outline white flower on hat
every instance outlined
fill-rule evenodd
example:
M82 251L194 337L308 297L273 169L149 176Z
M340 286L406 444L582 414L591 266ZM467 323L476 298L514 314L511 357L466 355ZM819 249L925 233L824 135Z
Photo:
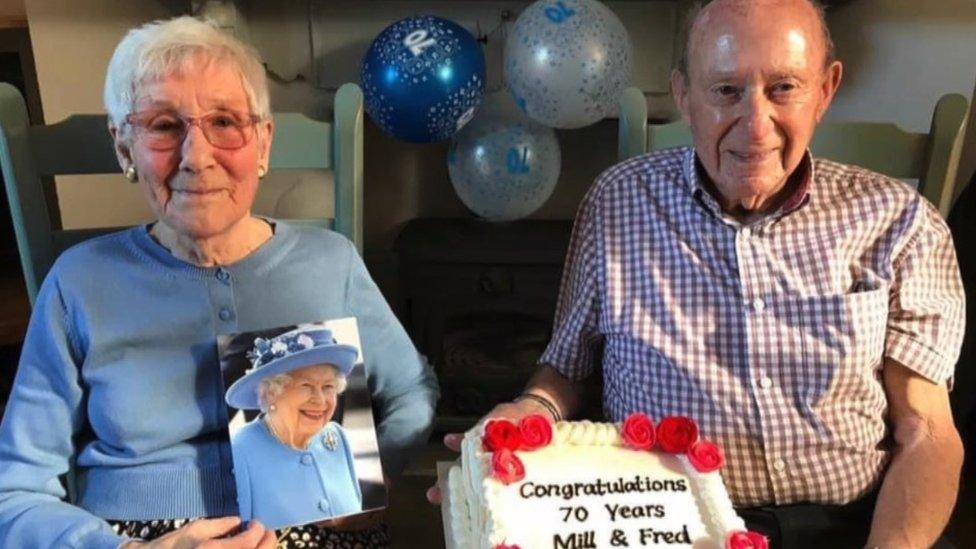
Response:
M288 347L282 340L277 340L272 343L270 349L271 353L276 356L282 356L288 351Z
M314 346L314 340L306 334L302 334L297 337L296 342L302 349L308 349Z

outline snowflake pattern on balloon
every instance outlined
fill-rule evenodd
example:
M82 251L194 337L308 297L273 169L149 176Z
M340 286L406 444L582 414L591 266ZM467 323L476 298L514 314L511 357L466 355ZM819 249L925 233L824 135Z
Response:
M452 29L439 24L436 18L429 16L421 16L402 20L385 29L379 40L378 56L384 66L396 66L405 69L397 72L395 76L402 84L411 85L426 81L434 75L425 74L437 68L439 64L450 57L453 52L459 49L459 40Z
M392 119L394 109L389 100L379 89L376 85L368 82L364 79L363 84L365 100L364 107L377 125L384 128L389 127Z
M446 100L430 108L427 118L427 129L438 141L447 139L470 121L476 108L481 101L486 83L476 75L472 75L468 83L448 96Z
M629 84L631 77L632 45L623 24L606 6L592 0L560 0L556 2L538 2L530 6L518 18L506 43L504 73L505 83L524 112L536 120L551 127L574 128L591 124L611 114L622 91Z
M361 76L366 112L386 133L415 142L440 141L448 138L469 120L484 95L484 57L479 44L467 30L450 21L432 16L417 16L401 20L384 29L374 41L364 59Z
M554 131L522 115L484 113L477 117L454 137L448 155L448 172L454 188L462 202L480 217L493 221L507 221L525 217L543 205L552 193L557 182L561 163L561 154Z

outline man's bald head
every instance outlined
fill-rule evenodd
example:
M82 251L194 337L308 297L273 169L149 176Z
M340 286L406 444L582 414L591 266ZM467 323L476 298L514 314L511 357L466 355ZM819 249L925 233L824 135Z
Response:
M811 0L713 0L698 11L689 33L686 72L672 71L671 82L677 106L690 126L696 154L714 187L714 195L726 212L744 220L770 213L789 193L788 182L801 164L817 125L825 114L841 80L843 67L839 61L824 62L831 57L829 40L819 12Z
M816 19L824 55L824 67L829 66L835 59L835 48L826 21L825 10L822 4L816 0L697 0L687 12L684 22L682 48L676 68L681 74L687 77L689 68L689 60L693 46L693 40L697 39L703 27L702 23L707 23L708 17L716 15L714 11L727 10L737 14L746 15L752 9L760 9L765 6L796 4L799 9L809 10L811 16Z

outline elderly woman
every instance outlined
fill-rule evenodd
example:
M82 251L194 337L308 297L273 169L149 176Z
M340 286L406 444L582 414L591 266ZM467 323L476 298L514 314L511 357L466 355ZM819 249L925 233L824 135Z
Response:
M245 521L256 519L269 528L280 528L362 511L362 499L351 449L342 427L331 421L339 395L345 389L346 377L353 368L357 355L356 347L336 343L330 330L310 326L290 331L269 340L258 338L251 353L253 368L227 390L227 404L239 409L259 409L264 413L232 436L232 443L240 517Z
M264 70L252 50L207 24L185 17L134 28L119 44L109 65L104 94L111 133L124 176L140 185L156 221L89 241L65 252L51 269L39 293L0 433L0 547L62 547L113 548L140 545L118 531L148 539L173 531L146 546L189 546L232 534L236 548L270 543L258 520L238 535L238 506L216 341L217 335L352 316L357 318L373 395L381 457L388 476L398 472L409 449L423 442L431 423L436 392L434 379L380 294L351 243L334 233L253 216L250 211L261 176L267 172L273 129ZM75 489L69 503L59 478L70 470Z

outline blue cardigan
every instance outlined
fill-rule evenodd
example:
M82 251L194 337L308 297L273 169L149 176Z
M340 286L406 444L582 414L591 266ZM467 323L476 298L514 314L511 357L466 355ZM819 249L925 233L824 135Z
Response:
M437 392L436 382L368 274L353 245L336 233L277 221L273 238L236 264L215 268L200 268L178 260L151 238L145 225L91 240L62 253L43 283L30 322L15 382L0 429L0 547L116 547L125 539L114 534L103 519L138 520L234 515L238 512L216 339L217 335L351 316L357 317L366 369L379 417L377 429L382 461L387 474L399 472L408 450L421 444L430 431ZM74 506L64 502L66 494L59 479L73 463L76 476Z
M362 498L351 450L344 431L338 424L330 422L311 439L305 451L299 451L280 442L269 432L264 420L256 419L243 427L232 439L236 482L241 519L245 521L256 519L267 527L277 529L362 511ZM330 434L334 442L331 450L325 442Z

